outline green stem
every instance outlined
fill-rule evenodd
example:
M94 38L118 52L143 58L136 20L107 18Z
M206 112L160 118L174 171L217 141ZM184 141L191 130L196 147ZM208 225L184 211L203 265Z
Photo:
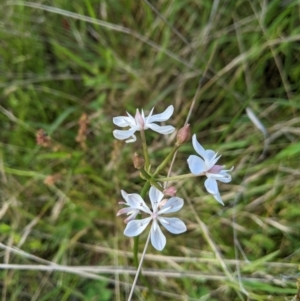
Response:
M176 181L188 178L190 178L204 175L202 174L198 175L194 175L190 173L190 174L179 175L177 176L169 177L153 178L152 180L156 181L161 182Z
M137 268L136 274L132 285L130 293L128 299L128 301L131 301L132 296L137 282L138 278L140 275L142 265L145 255L148 245L150 240L151 232L149 232L148 237L146 241L146 242L142 255L140 262ZM151 287L148 286L150 290L151 290ZM147 285L149 284L145 281ZM145 280L144 278L141 279Z
M152 177L151 176L143 167L142 169L141 167L140 172L143 176L145 180L150 181Z
M149 185L151 184L147 181L144 185L141 192L141 197L144 199L146 195L149 190L151 185Z
M139 236L140 235L134 237L133 255L133 261L135 266L138 267L138 246L139 240Z
M140 132L141 136L143 151L145 160L145 164L146 170L149 170L150 161L149 158L148 150L147 146L146 139L145 135L144 130L141 130Z
M158 190L163 191L163 188L159 185L158 185L157 181L153 180L151 175L148 173L142 168L141 170L140 168L140 171L144 178L145 179L153 186L157 188Z
M157 168L154 173L153 176L153 177L157 175L167 164L172 158L174 154L177 150L180 147L175 145L172 150L163 161Z

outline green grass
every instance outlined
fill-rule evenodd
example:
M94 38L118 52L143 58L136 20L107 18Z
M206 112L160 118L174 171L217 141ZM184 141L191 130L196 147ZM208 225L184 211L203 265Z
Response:
M112 118L129 112L134 115L136 108L144 108L147 112L155 105L155 112L161 112L172 103L176 109L170 123L179 128L184 124L201 76L207 72L189 121L192 130L204 146L218 151L222 156L220 162L228 167L235 166L232 183L219 186L226 207L221 207L204 189L203 180L198 178L177 183L178 195L185 199L185 205L178 215L188 226L188 232L178 236L167 234L167 246L161 253L149 246L144 264L144 279L140 279L133 300L291 300L296 295L300 256L299 162L300 154L299 138L300 112L299 1L151 1L166 22L144 1L66 0L40 1L6 1L0 13L0 107L1 140L0 145L0 230L2 263L10 265L0 269L1 300L70 300L95 301L126 300L133 280L132 240L123 235L124 225L122 217L116 217L121 197L120 190L139 193L143 184L132 164L131 158L135 150L142 154L140 143L126 144L114 139ZM156 167L170 151L174 141L148 131L152 165ZM194 151L190 142L181 147L173 168L173 175L188 172L186 160ZM76 141L79 119L84 112L90 116L85 147ZM43 128L53 140L49 147L37 146L35 134ZM268 132L266 137L249 119L245 110L250 107ZM22 265L51 265L54 270L22 269ZM87 271L70 270L70 266L88 266L102 269ZM141 253L146 237L144 233L139 240ZM53 186L44 183L52 180ZM121 273L114 272L119 266Z

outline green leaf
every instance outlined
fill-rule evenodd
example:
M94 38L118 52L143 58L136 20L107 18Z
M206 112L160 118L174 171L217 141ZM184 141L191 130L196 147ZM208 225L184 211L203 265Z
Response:
M288 157L298 156L300 153L300 142L296 143L295 143L288 146L277 154L276 157L278 159L286 159Z

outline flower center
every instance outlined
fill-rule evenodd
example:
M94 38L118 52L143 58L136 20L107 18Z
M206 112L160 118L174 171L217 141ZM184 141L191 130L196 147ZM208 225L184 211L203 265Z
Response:
M211 169L206 172L217 174L223 169L223 166L219 165L214 165Z
M151 215L151 216L153 220L157 218L158 214L155 212L154 211Z

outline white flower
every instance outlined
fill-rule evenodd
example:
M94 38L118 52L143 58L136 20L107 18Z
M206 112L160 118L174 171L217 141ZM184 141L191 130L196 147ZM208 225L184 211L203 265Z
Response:
M162 217L161 214L176 212L181 209L184 203L183 199L176 197L172 197L165 202L163 201L164 194L155 187L151 187L149 193L149 197L152 205L153 211L151 211L144 201L140 195L136 194L122 194L127 197L126 202L132 210L132 213L134 210L143 211L151 216L143 219L135 220L130 219L123 233L127 236L132 237L140 235L152 220L151 231L151 242L154 248L160 251L165 247L166 242L166 238L162 232L158 223L158 221L170 232L174 234L178 234L182 233L186 231L186 226L180 219L172 217Z
M113 118L113 123L120 127L129 127L129 130L114 130L113 134L116 139L122 140L129 139L124 142L128 143L136 141L136 136L133 134L137 131L146 130L149 128L158 133L166 135L172 133L175 129L174 127L169 125L167 126L159 126L153 122L163 122L169 119L173 113L174 108L171 104L164 112L160 114L152 115L154 109L153 107L148 117L145 117L143 109L140 114L138 109L137 109L135 117L131 116L127 111L127 116L121 116Z
M206 179L204 184L208 192L213 195L216 200L223 205L224 205L219 192L217 182L216 180L220 181L224 183L227 183L231 181L231 175L227 173L233 170L233 166L230 170L222 170L226 166L216 165L217 162L221 156L220 156L212 150L205 150L197 140L194 133L192 140L193 146L195 150L202 158L195 155L190 155L187 161L190 169L191 173L195 175L202 175L200 174L206 175L207 179Z

